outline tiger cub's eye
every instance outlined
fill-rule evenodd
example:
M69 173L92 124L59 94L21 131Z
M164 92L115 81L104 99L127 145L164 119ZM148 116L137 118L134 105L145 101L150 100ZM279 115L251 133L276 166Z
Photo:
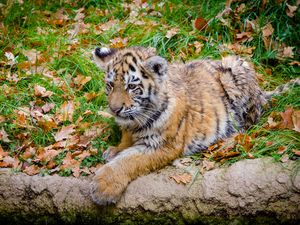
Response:
M129 84L128 87L129 89L133 89L137 87L137 85L135 84Z

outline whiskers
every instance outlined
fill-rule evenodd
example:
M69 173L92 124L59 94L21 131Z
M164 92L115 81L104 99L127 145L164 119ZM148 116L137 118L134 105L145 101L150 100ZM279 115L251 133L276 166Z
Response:
M157 114L157 110L155 110L151 108L144 107L140 107L141 111L137 112L134 112L132 115L134 119L140 127L142 127L148 123L149 123L149 120L153 120L152 117L156 112Z

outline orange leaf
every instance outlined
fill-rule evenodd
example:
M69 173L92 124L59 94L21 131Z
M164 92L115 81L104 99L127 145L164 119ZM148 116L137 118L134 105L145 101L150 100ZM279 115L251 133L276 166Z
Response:
M81 90L86 83L89 82L92 78L89 76L84 76L80 74L74 78L74 84L78 86L78 90Z
M186 184L190 182L191 182L192 178L192 175L188 173L185 173L181 175L176 174L178 175L174 175L170 176L170 178L175 180L176 183L181 184L179 183Z
M55 161L54 160L50 160L46 166L47 169L53 169L56 165Z
M235 44L228 44L224 46L228 48L228 49L233 51L234 53L244 55L251 55L254 49L255 49L254 45L253 47L249 47L242 45L238 43L233 43Z
M200 18L196 18L193 22L193 27L196 29L201 31L202 29L206 28L208 21L203 18L199 17Z
M97 94L94 92L90 92L92 93L85 93L84 96L88 102L97 97Z
M281 155L286 151L287 147L288 146L280 146L278 149L277 153Z
M40 172L40 168L36 165L32 165L27 167L24 169L24 171L25 173L31 176L39 173Z
M235 136L235 141L243 147L246 152L250 152L249 151L253 146L254 144L252 142L251 137L245 134L237 134L239 135Z
M72 133L75 131L74 128L75 126L72 124L68 126L63 126L60 131L57 132L54 136L55 141L57 141L57 142L65 139L69 139L70 138Z
M9 153L3 150L2 146L0 144L0 160L3 160L4 157L8 156Z
M274 31L274 28L273 28L271 23L268 23L267 25L263 27L262 33L263 37L268 37L272 35Z
M72 122L73 120L74 109L75 109L74 103L71 99L71 101L65 102L61 105L60 110L61 111L57 112L58 114L59 120L64 121L68 121Z
M293 61L289 63L289 65L298 66L300 66L300 62L298 61Z
M128 38L125 38L123 39L119 37L115 38L109 41L111 42L110 47L115 48L123 48L127 46L128 42Z
M33 157L35 155L36 151L36 149L32 147L30 147L26 149L22 155L22 158L26 160Z
M292 151L295 155L300 157L300 150L294 150L296 149L292 150Z
M294 127L293 131L294 130L298 132L300 132L300 110L296 110L298 111L294 111L292 115L292 120Z
M268 141L264 144L266 144L266 146L270 146L274 144L273 143L272 141Z
M285 111L280 113L281 116L283 120L283 127L285 128L292 129L294 127L292 118L293 110L293 109L289 107L288 109L287 107Z
M4 116L0 115L0 123L7 121L6 120L6 118Z
M63 160L62 164L64 164L60 167L63 169L69 168L73 168L72 169L77 167L78 169L80 165L80 162L72 158L72 156L71 152L68 152L66 156Z
M46 118L41 118L43 119L38 120L38 123L41 128L46 132L47 132L53 129L53 128L57 128L57 125L53 119L51 118L48 120L44 119Z

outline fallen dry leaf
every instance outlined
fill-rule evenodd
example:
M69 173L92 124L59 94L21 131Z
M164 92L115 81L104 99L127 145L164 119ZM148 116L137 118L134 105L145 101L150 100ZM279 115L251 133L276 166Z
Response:
M33 64L36 64L38 60L39 61L41 58L40 51L35 50L37 49L32 49L30 50L23 50L22 53L27 57L29 62Z
M100 25L95 26L95 34L99 34L103 32L101 31L107 31L114 28L119 24L120 24L120 21L118 20L111 20L107 22Z
M85 16L84 13L81 13L84 11L84 7L82 8L81 8L75 11L77 13L74 19L76 21L82 21L83 20Z
M97 115L99 115L106 118L112 118L113 116L113 115L107 112L103 111L99 111L98 110Z
M202 169L201 167L202 171L206 170L207 171L211 170L215 168L215 162L206 160L205 158L202 163Z
M251 47L249 47L242 45L238 43L233 43L235 44L230 44L224 45L227 49L232 50L234 53L242 55L252 55L252 54L256 47L255 46Z
M271 129L278 128L279 128L282 122L282 118L280 114L281 113L275 112L277 111L273 111L269 116L267 120L268 125L266 126Z
M18 127L23 127L21 128L28 127L26 114L22 111L18 111L16 117L17 115L16 120L13 121L14 124Z
M54 136L54 138L56 142L61 141L65 139L69 139L70 138L72 133L75 131L74 128L75 126L72 124L68 126L63 126L60 131L57 132Z
M73 121L73 117L75 106L73 101L71 99L70 101L64 102L61 106L59 111L57 112L59 120L62 121L68 121L72 122Z
M205 28L207 27L207 25L208 21L203 18L200 17L196 18L193 22L193 27L198 30L200 31Z
M44 117L38 120L38 122L39 127L40 127L46 132L47 132L55 128L57 128L57 125L53 118L48 118Z
M165 36L165 37L169 39L176 35L178 33L179 29L180 28L170 28L172 29L168 30Z
M37 154L37 159L42 162L48 162L54 159L54 157L56 157L61 151L62 150L48 149L45 148L40 150L38 156Z
M4 157L8 156L9 153L3 150L2 146L0 144L0 161L3 160Z
M203 43L196 41L194 41L193 44L194 45L196 50L195 51L196 56L197 55L201 52L202 48L204 45Z
M187 158L182 158L180 159L180 163L184 165L184 166L188 166L192 164L191 163L194 161L190 158L189 158L185 157Z
M11 142L8 137L8 135L4 129L3 126L0 131L0 141L6 142L8 142L6 143Z
M298 66L300 66L300 62L298 61L293 61L289 63L289 65Z
M271 23L268 23L267 25L263 27L262 32L262 36L265 48L268 49L271 47L271 35L273 34L274 30L274 28L273 28Z
M277 153L281 155L287 150L287 146L280 146L277 151Z
M268 37L272 35L274 31L274 29L271 23L269 23L263 27L262 32L263 37Z
M79 159L79 161L81 161L85 159L85 158L90 156L92 154L87 151L84 151L76 157L80 158Z
M55 104L54 103L50 103L46 102L45 105L44 105L41 107L44 113L47 113L51 111L55 106Z
M94 92L89 92L91 93L85 93L84 96L88 102L92 100L98 96L98 94Z
M268 141L264 144L266 144L266 146L270 146L274 144L273 143L272 141Z
M72 168L72 175L77 178L80 176L81 170L79 167L74 167L76 168Z
M36 149L35 148L30 146L30 147L26 149L22 155L22 157L25 161L26 160L33 157L36 153Z
M283 154L280 160L281 162L285 163L289 160L289 156L286 152L285 154Z
M56 11L53 15L52 13L52 18L56 20L69 20L69 17L66 15L64 13L65 10L62 8L58 10L57 9L57 13Z
M92 78L89 76L85 76L80 74L74 78L74 83L78 88L78 90L81 90L86 83L89 82Z
M293 129L292 128L294 127L292 118L293 110L290 106L289 108L286 108L285 111L280 113L281 116L283 120L283 128Z
M74 23L73 29L72 29L66 32L70 34L70 38L72 39L76 37L77 35L81 34L85 34L89 33L89 29L91 25L90 24L86 24L83 22L79 22L75 24ZM68 47L69 52L70 51L75 50L77 46L77 44L73 44Z
M16 64L17 64L17 62L16 58L13 54L12 52L5 52L5 57L6 57L8 61L7 60L6 64L12 66Z
M66 156L63 160L61 168L64 169L68 168L72 169L75 168L79 168L80 164L80 162L72 158L72 156L71 152L68 152Z
M300 132L300 110L297 110L293 112L292 115L292 121L294 126L293 130L298 131L296 132Z
M277 58L282 59L288 58L292 58L294 57L294 53L293 51L294 47L286 46L288 47L280 46L278 49Z
M170 178L174 180L175 180L175 182L179 184L183 184L185 185L190 182L191 182L192 178L192 175L188 173L183 173L185 174L177 175L179 174L175 175L171 175Z
M287 16L291 17L291 18L295 16L296 10L297 12L298 6L297 5L295 6L290 5L287 3L286 2L287 9L286 7L286 12Z
M297 150L295 149L291 151L295 154L295 155L300 157L300 150Z
M293 49L294 47L287 46L289 47L284 47L282 57L287 58L293 58L294 56Z
M26 174L27 174L31 176L39 173L40 172L40 168L36 165L32 165L27 167L23 170Z
M237 43L238 42L242 42L251 41L253 39L252 34L253 36L252 32L241 32L243 33L238 33L235 35Z
M48 97L53 95L53 92L52 91L48 91L43 87L39 85L35 85L34 88L34 95L38 97Z
M117 37L111 40L110 41L111 44L110 45L111 48L122 48L126 47L128 43L128 39L127 37L123 39L119 37Z
M249 135L245 134L239 134L234 137L234 138L237 143L237 144L241 145L246 152L249 152L252 147L253 147L254 143L252 141L251 137Z
M0 123L5 122L6 121L6 117L1 115L0 116Z

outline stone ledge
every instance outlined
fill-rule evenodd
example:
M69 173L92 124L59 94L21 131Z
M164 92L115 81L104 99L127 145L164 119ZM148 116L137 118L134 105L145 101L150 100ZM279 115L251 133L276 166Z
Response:
M198 176L191 184L184 186L174 182L169 176L182 171L170 166L157 172L139 178L131 183L117 205L102 207L95 204L91 201L89 194L89 185L91 178L83 178L79 179L71 177L47 176L29 176L25 174L12 174L6 170L0 170L0 221L10 224L46 224L55 224L59 222L67 224L83 224L136 223L158 224L163 223L182 224L200 221L204 224L227 224L234 221L245 221L266 224L270 222L296 224L300 221L300 163L296 161L289 161L285 163L276 162L271 158L256 159L240 161L228 167L215 169Z

